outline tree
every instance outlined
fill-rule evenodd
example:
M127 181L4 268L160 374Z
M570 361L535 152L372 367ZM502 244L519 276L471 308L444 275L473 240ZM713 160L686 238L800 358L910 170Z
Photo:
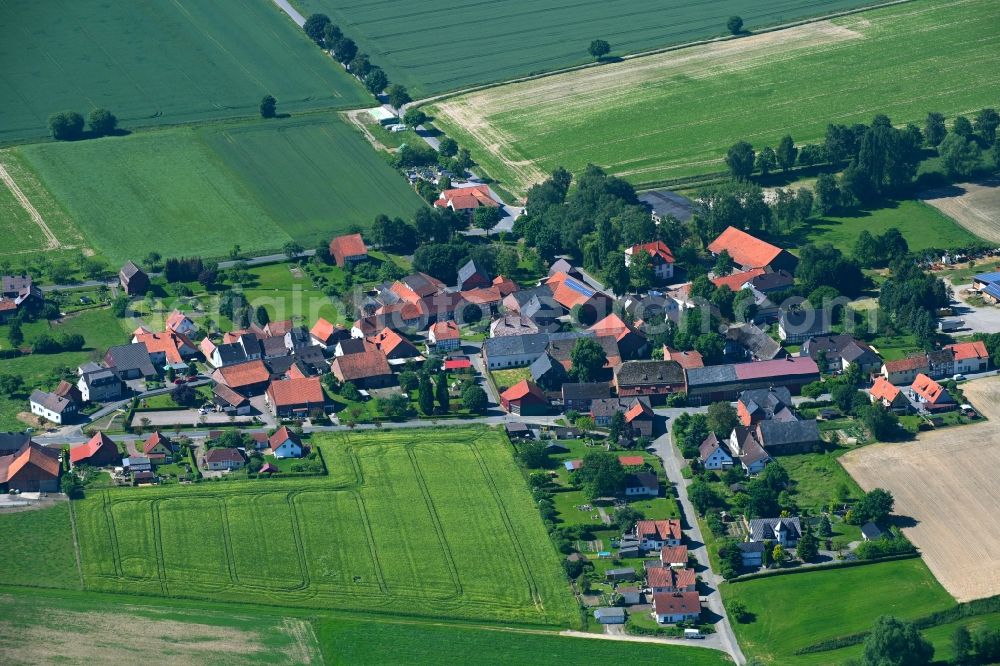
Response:
M389 82L388 77L382 69L378 68L373 68L364 78L363 82L367 90L376 97L385 89Z
M778 163L776 155L774 150L768 146L765 146L756 157L755 166L762 176L766 177L769 173L775 169Z
M974 138L966 138L958 134L952 133L947 135L938 147L938 151L949 178L961 178L968 177L981 166L982 152Z
M317 13L309 16L306 20L303 26L303 30L312 40L318 44L322 44L324 37L324 31L327 25L331 23L329 17L324 14Z
M784 172L789 171L795 165L799 150L795 145L793 138L789 135L785 135L779 143L775 154L777 163Z
M986 145L992 145L996 139L997 134L996 130L1000 124L1000 115L994 108L986 108L979 111L974 118L973 125L974 129L982 139Z
M973 641L975 645L976 658L979 663L987 664L1000 662L1000 630L983 627L976 632Z
M952 651L952 663L960 665L972 663L972 640L971 635L968 629L965 625L958 625L953 632L951 637Z
M585 493L589 498L594 499L598 497L613 496L618 494L624 486L626 472L615 454L603 451L591 451L584 456L581 467L575 474L575 479L583 488Z
M456 141L450 137L446 137L440 141L438 149L440 154L446 157L452 157L456 155L458 151L458 146Z
M605 270L604 275L606 284L616 296L621 296L628 292L630 281L630 273L628 267L626 267L623 253L619 252L614 252L609 254L605 262Z
M10 398L23 395L25 391L25 384L23 378L19 375L0 375L0 394Z
M434 396L432 383L428 377L424 376L421 380L419 386L418 406L421 412L426 415L432 415L434 408Z
M797 556L804 562L810 562L816 559L818 555L818 541L812 530L807 527L798 542L796 549Z
M733 35L741 34L744 23L742 18L738 15L734 15L729 17L726 24L727 30Z
M724 506L724 500L714 488L700 478L698 478L691 483L688 489L689 498L696 511L700 514L704 515L713 508Z
M865 405L860 411L859 415L865 427L877 441L889 441L895 439L899 433L899 421L896 415L878 405Z
M626 506L615 511L613 516L615 525L622 533L630 531L637 521L644 519L643 512L631 506Z
M68 111L53 114L49 119L49 125L52 136L55 140L69 141L81 138L84 127L84 119L82 115L76 112Z
M610 51L610 45L607 41L599 39L594 39L590 44L588 51L590 55L598 61L602 60Z
M739 423L739 419L735 408L728 402L715 402L709 405L706 416L709 429L721 438L727 438L732 431Z
M632 255L629 268L630 283L633 290L638 293L645 293L653 286L655 279L655 274L652 262L652 258L648 252L640 250Z
M952 133L965 138L970 138L973 133L973 128L972 124L966 116L959 116L955 118L952 127Z
M722 250L717 256L717 258L713 268L713 273L718 277L729 275L733 270L734 266L734 262L727 250Z
M293 259L304 252L304 249L302 245L295 241L288 241L283 246L283 252L289 259Z
M435 392L437 401L443 413L448 413L450 406L450 400L448 383L446 374L439 373L435 381Z
M861 666L919 666L931 663L935 648L925 639L911 622L890 616L881 616L876 621L871 631L865 639L863 654L861 661Z
M106 109L99 108L94 110L89 114L88 123L92 133L98 136L106 136L112 134L115 130L117 126L117 118L111 112Z
M771 554L772 560L775 564L781 565L788 557L788 554L783 546L779 543L774 546Z
M270 320L269 315L266 309L262 304L255 309L254 315L254 319L257 324L262 327L268 324Z
M176 386L171 392L171 397L176 404L184 406L190 406L195 404L198 400L198 396L195 390L187 384L185 383Z
M752 146L747 141L740 141L729 148L725 160L732 176L737 179L744 180L750 177L754 169L756 156Z
M60 481L60 488L63 494L67 495L68 498L72 500L83 498L83 484L79 476L74 472L70 472L63 475Z
M750 612L742 601L738 600L733 600L728 605L727 609L729 613L738 623L745 624L751 622L755 616Z
M358 52L358 48L355 42L349 38L342 38L331 44L336 60L344 65L354 60ZM374 66L369 68L365 75L366 77L375 68Z
M880 488L875 488L867 493L853 508L853 517L856 524L863 524L867 522L879 523L885 520L892 511L894 504L894 499L890 492Z
M819 536L824 537L829 537L833 535L832 526L828 515L824 513L820 521L818 532Z
M474 384L470 384L462 391L462 403L464 408L475 414L482 414L486 412L488 401L485 391L480 387Z
M609 440L616 443L620 441L624 433L626 424L625 419L624 412L620 411L616 411L609 425Z
M406 111L403 117L404 124L412 128L422 125L427 121L427 114L420 109L415 107L409 107Z
M543 469L548 466L549 462L548 454L546 452L544 443L535 441L526 442L518 447L518 457L523 465L527 468L532 469Z
M821 215L828 215L834 213L839 209L841 201L841 192L835 176L831 174L825 173L819 175L815 184L816 208Z
M580 337L575 343L571 353L571 368L570 373L580 382L593 382L597 380L608 360L603 347L595 339L588 337Z
M938 146L945 137L947 133L944 115L936 112L929 112L926 118L924 128L925 143L929 146L934 147Z
M328 23L323 27L322 36L323 45L328 49L332 49L337 42L343 38L343 34L340 28L336 24Z
M274 118L276 115L276 107L277 101L272 95L266 94L260 102L259 111L262 118Z
M480 206L473 211L473 222L477 228L483 229L487 232L499 223L504 213L500 207Z
M398 109L411 102L412 100L406 88L399 84L393 84L386 91L389 104L394 108Z
M8 338L9 342L13 348L18 348L24 343L24 337L20 321L16 319L11 322L8 331Z

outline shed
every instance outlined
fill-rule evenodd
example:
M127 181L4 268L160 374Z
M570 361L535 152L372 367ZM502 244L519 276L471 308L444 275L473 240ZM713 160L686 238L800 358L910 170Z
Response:
M873 541L883 537L883 532L879 527L872 522L869 522L861 527L861 532L862 536L865 541Z
M633 581L635 578L635 572L634 568L629 567L625 568L610 569L605 572L605 579L610 582L629 581Z
M624 624L626 621L626 613L624 608L618 607L600 607L593 612L594 617L600 624Z

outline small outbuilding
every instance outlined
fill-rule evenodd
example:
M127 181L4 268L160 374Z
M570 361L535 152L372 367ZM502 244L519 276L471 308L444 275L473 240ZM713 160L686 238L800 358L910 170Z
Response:
M625 609L620 607L600 607L594 611L593 616L600 624L624 624L627 618Z

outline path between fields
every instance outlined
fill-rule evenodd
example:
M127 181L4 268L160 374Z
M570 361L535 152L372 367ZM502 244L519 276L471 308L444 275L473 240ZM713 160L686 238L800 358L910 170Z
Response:
M27 212L36 225L40 228L47 240L45 250L58 249L62 246L58 239L48 226L40 214L20 188L6 169L4 165L0 162L0 178L18 201L23 209ZM37 250L31 250L32 253Z
M568 637L618 641L625 642L633 642L677 645L687 647L697 647L722 651L726 649L706 643L704 639L698 640L676 639L648 636L639 636L627 634L598 634L572 630L563 630L559 635Z
M280 8L284 12L300 27L304 27L305 19L287 0L273 0L274 4Z

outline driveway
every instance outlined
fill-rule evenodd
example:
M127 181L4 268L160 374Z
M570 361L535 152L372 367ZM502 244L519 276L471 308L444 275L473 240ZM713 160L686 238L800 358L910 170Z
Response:
M971 284L952 285L946 279L946 283L952 288L954 295L952 306L955 311L955 316L948 319L962 319L965 323L964 328L956 332L960 334L974 333L978 332L987 333L993 333L1000 332L1000 307L991 305L979 306L974 306L965 301L964 289L971 288Z
M662 460L668 480L676 487L682 518L689 543L689 552L693 553L702 570L700 576L710 590L707 596L706 608L719 619L715 624L716 634L705 639L705 643L712 639L719 641L720 649L724 650L739 664L744 664L746 660L739 646L723 604L719 588L724 579L711 569L705 542L696 519L693 506L689 501L687 489L691 481L682 477L681 470L685 464L678 450L673 446L669 430L672 420L678 413L700 411L692 409L668 409L655 410L657 414L667 416L667 432L656 439L652 446L657 456ZM686 644L703 641L685 641Z

